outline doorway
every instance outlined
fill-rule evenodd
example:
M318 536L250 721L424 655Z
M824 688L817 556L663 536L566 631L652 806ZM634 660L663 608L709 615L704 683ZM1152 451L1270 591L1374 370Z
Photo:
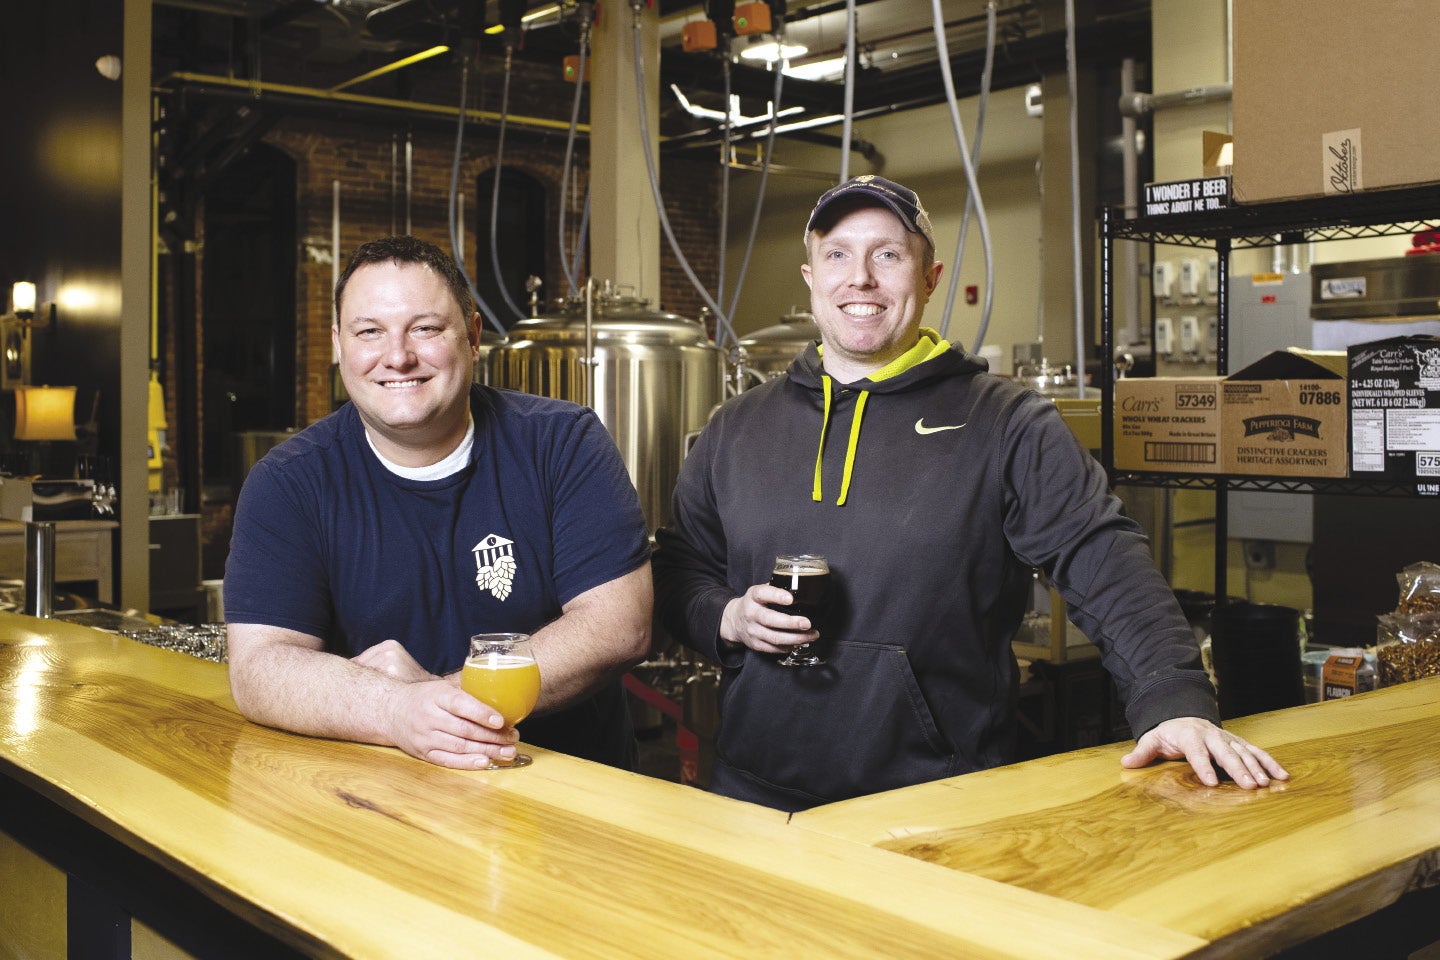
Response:
M476 291L508 330L522 316L530 316L527 278L534 276L541 280L540 298L543 303L549 289L546 278L547 225L545 184L521 170L501 168L499 199L495 222L495 244L499 264L498 277L491 251L491 217L496 171L493 167L477 177L474 273Z
M203 351L202 428L203 471L207 500L232 500L243 477L242 437L249 432L281 432L295 427L296 309L295 164L289 156L276 148L258 143L214 181L205 194L204 251L202 282Z

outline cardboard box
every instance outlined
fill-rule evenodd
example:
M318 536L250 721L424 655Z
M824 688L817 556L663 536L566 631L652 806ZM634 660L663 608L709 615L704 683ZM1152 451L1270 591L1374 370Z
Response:
M1123 379L1116 382L1114 401L1114 467L1124 470L1210 474L1221 472L1220 452L1221 432L1219 397L1222 378L1213 377L1164 377Z
M1432 0L1319 0L1234 0L1232 125L1234 137L1233 186L1235 199L1241 203L1362 191L1440 180L1440 151L1434 150L1434 131L1440 128L1440 99L1424 80L1424 67L1440 47L1440 17Z
M1057 397L1052 400L1060 414L1080 442L1089 450L1098 450L1101 446L1101 418L1099 398L1069 398Z
M1358 478L1416 481L1419 494L1440 495L1440 336L1406 336L1359 344L1348 348L1350 439L1350 476Z
M1227 378L1221 386L1222 470L1226 474L1301 477L1346 477L1348 412L1346 382L1347 357L1342 351L1312 351L1293 349L1272 352Z
M1202 177L1207 178L1231 176L1233 171L1233 138L1230 134L1214 131L1202 131Z

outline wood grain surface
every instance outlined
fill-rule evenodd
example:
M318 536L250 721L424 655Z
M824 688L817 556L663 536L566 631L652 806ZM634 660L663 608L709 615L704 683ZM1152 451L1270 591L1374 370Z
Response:
M397 750L297 736L249 724L235 712L222 666L78 626L0 612L0 773L45 796L162 866L228 910L310 955L356 957L900 957L1152 958L1190 956L1207 945L1201 937L910 856L792 826L781 813L533 748L534 766L496 773L450 771L415 760Z
M794 815L796 825L1183 932L1253 956L1283 949L1390 904L1406 891L1440 882L1440 677L1353 697L1230 721L1226 726L1271 752L1289 771L1292 779L1255 792L1228 783L1206 789L1183 763L1164 763L1129 772L1118 764L1129 745L1100 747L830 805Z

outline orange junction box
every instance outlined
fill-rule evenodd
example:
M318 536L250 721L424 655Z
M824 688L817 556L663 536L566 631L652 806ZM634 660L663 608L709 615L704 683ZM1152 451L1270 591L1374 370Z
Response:
M715 23L707 19L702 19L685 23L682 30L682 48L686 53L710 50L717 48L717 31Z
M569 55L564 58L563 65L563 75L566 82L576 82L580 79L578 75L580 68L580 55ZM590 79L590 62L587 58L585 66L585 75L583 79L587 83Z
M733 22L736 34L741 36L759 33L767 33L773 31L770 6L766 3L758 2L736 3L733 16Z

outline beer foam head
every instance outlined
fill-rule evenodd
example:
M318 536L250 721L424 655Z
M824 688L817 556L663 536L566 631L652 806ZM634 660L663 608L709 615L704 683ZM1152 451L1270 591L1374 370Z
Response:
M804 576L825 574L829 572L828 562L821 556L804 554L806 555L782 555L777 557L773 568L774 572Z

